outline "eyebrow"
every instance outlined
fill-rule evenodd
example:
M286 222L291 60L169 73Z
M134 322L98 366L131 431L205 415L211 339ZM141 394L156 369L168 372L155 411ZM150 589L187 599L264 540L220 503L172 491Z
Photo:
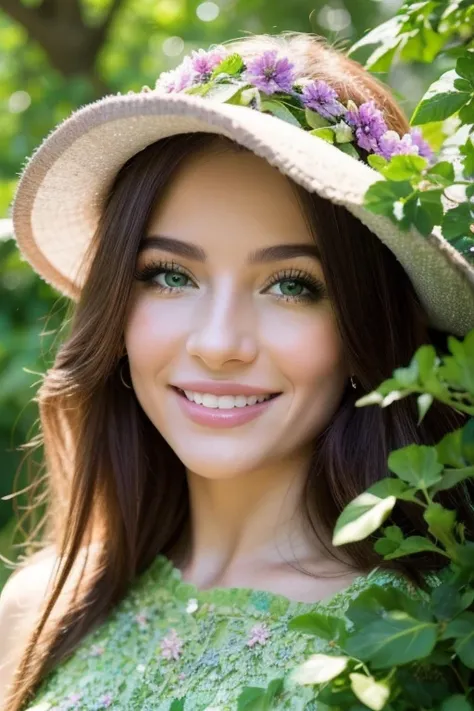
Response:
M320 252L316 244L301 243L303 244L281 244L257 249L250 253L248 260L249 264L264 263L303 256L307 256L321 261L321 257ZM147 249L159 249L185 258L204 263L207 259L206 252L198 245L162 235L151 235L142 239L138 251L138 254Z

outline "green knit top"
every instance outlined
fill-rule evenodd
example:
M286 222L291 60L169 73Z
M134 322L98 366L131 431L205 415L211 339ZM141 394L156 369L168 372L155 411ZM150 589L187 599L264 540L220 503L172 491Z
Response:
M313 603L294 602L281 595L259 590L240 588L214 588L202 591L182 580L181 572L161 553L146 571L136 579L125 596L99 627L89 633L71 655L48 674L28 707L28 711L98 711L102 709L117 711L233 711L259 706L245 706L241 695L248 686L257 690L245 693L256 698L265 691L273 679L284 679L284 685L272 702L271 708L295 711L321 711L326 707L318 701L316 687L292 685L290 672L310 654L329 652L328 641L288 629L288 622L295 616L313 611L342 616L351 600L368 585L395 586L415 596L419 593L400 575L377 568L368 575L356 578L348 587L327 599Z

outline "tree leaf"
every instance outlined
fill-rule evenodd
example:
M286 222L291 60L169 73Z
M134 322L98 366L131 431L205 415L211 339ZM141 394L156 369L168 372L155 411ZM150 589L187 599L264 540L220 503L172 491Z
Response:
M468 203L461 203L461 204L451 209L447 210L442 223L442 232L447 240L466 234L473 219L472 211Z
M265 693L264 690L258 687L245 687L237 699L237 711L263 711L264 708L263 703Z
M442 178L443 180L442 185L451 185L454 181L455 177L454 168L451 162L445 161L440 161L432 166L427 170L426 175L430 177Z
M474 92L474 53L470 52L466 52L465 56L459 57L456 63L456 71L459 76L465 79L469 82Z
M424 489L440 481L443 465L438 461L436 448L429 446L412 444L391 452L388 459L388 466L390 470L396 474L403 480L419 489Z
M433 494L439 491L447 490L456 486L467 479L474 478L474 466L451 470L449 469L445 469L441 480L432 488L431 493Z
M419 415L417 424L419 425L422 421L432 404L434 399L432 395L428 393L423 393L422 395L418 396L417 401L417 406Z
M384 619L389 611L403 611L415 619L432 622L433 618L431 612L425 604L409 596L399 589L392 586L384 587L374 584L361 592L349 604L346 614L347 618L352 622L357 630L364 630L368 625L380 619Z
M411 183L407 181L394 182L384 180L372 184L365 194L364 199L364 205L377 214L382 214L394 219L394 205L399 199L408 197L413 191Z
M457 694L443 700L440 707L440 711L473 711L473 707L471 703L467 700L465 696Z
M443 437L435 446L437 453L438 459L443 465L451 467L462 468L466 465L461 453L461 428L445 434ZM442 477L446 476L446 469Z
M396 477L387 477L380 480L367 489L367 491L381 498L386 498L389 496L394 496L399 499L415 502L418 501L416 494L416 489L408 487L407 483Z
M454 114L470 100L470 92L458 92L454 87L454 81L459 78L455 70L451 70L446 72L436 81L432 84L415 109L410 120L410 125L419 125L430 122L444 120Z
M373 677L369 677L363 674L353 672L349 675L351 682L351 687L354 693L361 702L374 711L381 711L384 707L390 695L390 688L383 682L377 682Z
M427 167L428 163L427 159L417 155L395 155L390 161L387 166L382 169L382 173L388 180L392 180L397 182L401 181L410 180L415 177L421 175L421 172Z
M346 632L346 628L344 622L341 618L323 614L316 612L300 615L292 619L288 624L289 629L301 632L307 634L317 636L330 641L338 640Z
M294 670L291 674L291 679L295 682L301 685L307 685L320 684L329 681L338 676L345 670L350 659L345 656L332 656L321 654L312 655Z
M352 656L371 663L372 669L381 669L406 664L429 655L434 648L437 636L437 624L418 620L401 611L390 611L385 618L371 623L363 629L348 637L344 645L345 651Z
M393 495L382 499L367 492L364 492L350 503L342 512L338 518L334 531L332 544L336 546L343 545L347 543L362 540L366 538L377 529L390 514L397 500Z
M444 554L443 550L439 548L433 543L427 539L421 536L410 536L399 543L394 551L390 552L385 555L385 559L389 560L416 553L425 552Z

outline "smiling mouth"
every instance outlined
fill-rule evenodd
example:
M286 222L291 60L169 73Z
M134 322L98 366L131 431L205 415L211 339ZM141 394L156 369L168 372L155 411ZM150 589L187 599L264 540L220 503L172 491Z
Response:
M173 386L173 389L182 397L193 403L200 405L204 408L209 409L229 410L236 409L245 409L276 398L282 393L271 393L267 394L246 396L242 395L232 396L234 395L216 395L209 393L200 393L187 390L185 391L179 388Z

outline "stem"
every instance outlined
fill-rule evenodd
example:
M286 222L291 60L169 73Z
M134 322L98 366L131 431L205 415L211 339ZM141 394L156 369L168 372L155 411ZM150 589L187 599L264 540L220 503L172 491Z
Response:
M469 687L465 685L456 668L453 664L449 664L450 668L452 669L462 688L465 695L468 695L469 691Z

